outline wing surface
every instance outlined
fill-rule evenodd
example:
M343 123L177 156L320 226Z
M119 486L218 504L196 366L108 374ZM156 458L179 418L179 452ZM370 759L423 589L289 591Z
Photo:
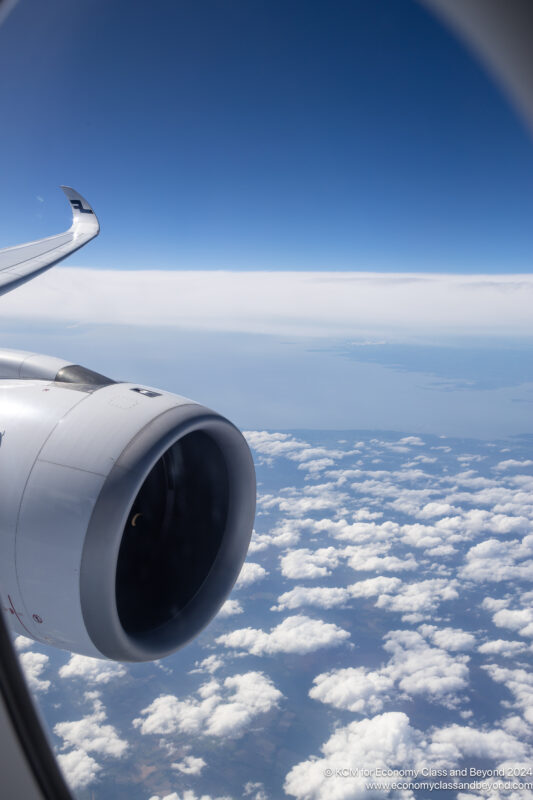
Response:
M99 222L94 212L85 199L70 187L61 186L72 207L73 220L71 227L63 233L36 241L0 250L0 295L8 292L39 275L86 244L99 233Z

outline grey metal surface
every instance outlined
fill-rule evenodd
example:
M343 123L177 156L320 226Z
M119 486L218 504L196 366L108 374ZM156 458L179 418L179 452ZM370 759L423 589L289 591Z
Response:
M86 244L99 233L99 222L94 212L85 199L70 187L61 186L71 206L73 219L71 227L66 232L25 244L0 250L0 295L12 290L42 273Z
M232 587L245 558L252 529L255 506L255 475L249 449L240 432L227 420L184 397L129 383L108 383L86 392L67 391L62 383L48 380L6 379L0 381L0 416L3 428L0 439L0 468L3 478L0 484L0 581L10 613L8 620L17 632L55 646L88 655L126 660L148 660L164 656L191 639L215 614ZM130 509L148 473L166 450L195 430L205 433L220 451L228 481L228 507L226 524L214 563L205 563L206 578L196 595L174 621L156 634L132 637L122 629L117 609L115 583L119 551ZM16 374L27 363L29 373L53 374L57 360L10 351L4 359ZM196 463L197 473L208 472L210 464ZM185 533L194 540L194 529Z
M31 352L6 349L0 349L0 379L27 379L48 380L52 381L60 370L70 365L70 362L56 357L40 355Z

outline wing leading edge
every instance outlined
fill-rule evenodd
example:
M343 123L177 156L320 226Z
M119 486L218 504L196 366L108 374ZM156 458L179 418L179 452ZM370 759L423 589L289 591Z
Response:
M98 220L94 212L85 199L70 187L61 186L72 207L73 220L70 228L63 233L36 241L0 250L0 295L5 294L37 276L85 245L98 234L100 229Z

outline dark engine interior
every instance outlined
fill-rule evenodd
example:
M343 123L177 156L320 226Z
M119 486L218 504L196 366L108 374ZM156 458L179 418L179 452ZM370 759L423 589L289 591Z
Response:
M122 538L116 570L116 602L120 621L126 633L134 637L151 632L174 619L200 589L214 562L223 539L228 513L228 473L221 450L211 437L203 431L194 431L176 442L157 462L145 480L131 508Z

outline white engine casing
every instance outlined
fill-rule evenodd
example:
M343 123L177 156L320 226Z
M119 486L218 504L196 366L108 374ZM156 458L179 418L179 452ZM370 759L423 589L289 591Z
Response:
M69 362L5 351L0 391L0 583L5 609L14 629L37 640L86 655L128 661L159 659L187 643L217 612L235 582L247 552L255 510L255 478L251 454L241 433L226 419L187 398L130 383L93 383L63 382L59 376ZM148 574L152 561L162 577Z

